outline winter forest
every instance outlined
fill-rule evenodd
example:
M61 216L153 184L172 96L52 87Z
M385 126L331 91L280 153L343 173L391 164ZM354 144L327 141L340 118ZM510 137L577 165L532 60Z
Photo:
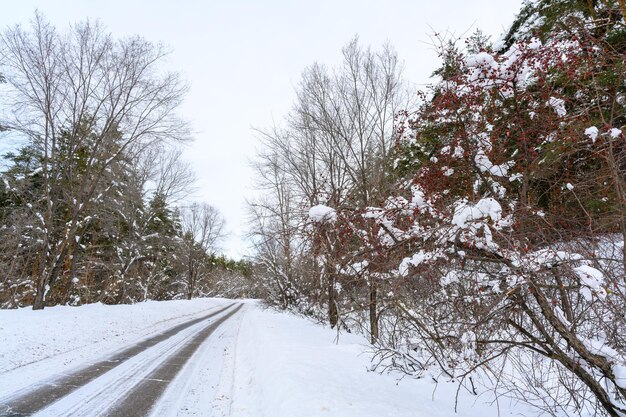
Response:
M315 62L306 68L294 88L292 109L272 126L254 128L259 145L253 164L256 190L247 203L250 256L238 261L221 254L225 218L209 203L187 203L195 187L193 171L180 155L193 133L179 109L188 87L178 74L163 69L166 48L139 37L117 39L96 22L86 21L67 29L54 27L38 13L30 26L11 26L0 33L0 137L18 138L19 145L5 155L0 174L0 307L7 309L96 303L119 304L204 297L261 298L269 306L307 316L341 333L365 334L371 344L372 372L393 372L406 378L425 378L434 372L471 395L485 390L527 405L540 415L626 416L626 19L625 0L525 0L506 34L494 40L477 30L456 38L435 33L432 38L440 59L432 64L431 85L414 88L392 44L372 48L355 37L342 48L342 65L330 67Z
M4 87L2 131L22 139L22 145L6 155L0 188L1 248L0 263L3 275L0 285L0 306L8 308L32 304L34 309L56 304L107 303L131 303L148 299L158 300L214 294L229 295L235 282L246 281L250 270L248 263L225 258L217 253L225 222L220 213L207 203L179 204L194 188L194 172L181 158L180 144L190 139L189 127L175 113L187 89L177 74L164 72L158 67L166 54L166 50L139 37L117 41L98 24L85 21L64 34L50 25L43 16L37 14L31 28L16 27L5 30L1 39L1 71Z

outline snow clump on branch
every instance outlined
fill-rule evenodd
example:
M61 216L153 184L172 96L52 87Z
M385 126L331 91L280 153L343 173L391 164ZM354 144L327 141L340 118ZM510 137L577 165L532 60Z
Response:
M316 223L322 223L331 222L331 223L336 221L337 217L336 211L332 208L321 204L314 206L309 209L309 216L310 220Z

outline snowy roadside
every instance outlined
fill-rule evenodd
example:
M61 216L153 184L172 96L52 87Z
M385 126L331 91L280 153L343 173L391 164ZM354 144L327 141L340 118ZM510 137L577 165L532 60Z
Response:
M436 384L430 379L405 379L398 383L398 375L383 375L368 371L370 364L367 340L358 335L340 334L338 341L336 332L300 317L267 309L253 301L246 301L243 310L219 327L203 344L171 382L153 410L153 416L252 417L334 416L341 417L373 417L512 416L528 410L511 409L504 404L485 404L485 398L461 393L456 415L454 411L457 385L443 382ZM0 398L28 385L65 372L94 360L109 356L113 352L147 337L203 315L235 301L216 299L198 299L190 301L151 302L120 306L91 305L80 307L56 307L37 312L25 309L0 311L0 339L7 341L0 346ZM138 375L116 379L124 365L96 379L82 391L89 391L94 398L105 395L107 387L125 383L131 389ZM181 345L177 340L180 334L162 343L164 347ZM141 359L139 354L127 363Z
M28 385L34 381L41 380L62 373L108 354L132 343L208 313L213 309L230 304L230 300L216 299L196 299L158 302L150 301L133 305L113 305L91 304L78 307L59 306L47 308L42 311L34 311L28 308L13 310L0 310L0 360L0 397Z
M485 404L486 398L459 393L458 413L454 412L457 384L443 382L436 384L432 379L425 378L419 380L406 378L399 382L400 375L381 374L367 371L371 364L365 337L348 334L340 334L338 341L336 332L299 317L253 307L243 317L234 354L235 359L233 393L230 415L234 417L264 416L268 417L317 416L358 417L388 417L498 416L518 415L522 410L518 407L514 410L503 404Z

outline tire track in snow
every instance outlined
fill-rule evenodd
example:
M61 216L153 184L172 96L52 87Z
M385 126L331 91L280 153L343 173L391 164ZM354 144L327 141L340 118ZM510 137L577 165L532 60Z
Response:
M75 417L114 416L140 416L147 415L164 390L195 351L220 325L238 311L243 305L239 306L207 324L203 323L196 325L184 334L175 336L133 358L115 370L106 373L96 380L39 412L34 416Z
M234 334L233 342L231 346L232 351L227 353L225 350L224 361L220 377L220 383L217 388L215 397L213 403L213 412L220 412L222 417L227 417L232 416L234 397L236 395L235 384L235 368L237 361L237 351L239 335L241 328L241 318Z
M10 396L0 400L0 417L13 417L30 416L89 383L150 348L163 342L191 327L221 313L235 304L229 305L202 317L180 324L166 331L144 340L125 349L104 360L82 368L53 380L25 388Z
M177 375L188 361L204 342L218 327L241 309L243 304L240 305L199 332L194 337L175 353L164 363L159 366L137 385L126 397L112 409L108 411L105 415L111 417L144 416L148 414L169 384Z
M208 343L203 343L174 379L167 387L151 411L150 417L169 417L173 416L184 417L226 417L230 415L230 411L226 410L232 397L234 364L233 352L237 342L237 336L248 305L244 304L241 310L234 316L222 325L211 335Z

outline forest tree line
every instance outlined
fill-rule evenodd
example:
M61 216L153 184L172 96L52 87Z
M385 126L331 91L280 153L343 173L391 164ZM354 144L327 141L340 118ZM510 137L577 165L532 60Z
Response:
M295 103L281 124L257 131L263 146L254 163L262 193L250 203L251 226L256 246L257 279L272 304L310 314L338 329L369 334L380 370L393 369L414 377L432 376L460 382L460 388L477 395L489 387L498 397L527 402L548 415L626 415L626 150L626 4L618 0L579 1L526 1L508 32L495 43L478 31L462 40L433 36L442 61L429 88L412 92L403 74L399 58L389 44L378 50L362 46L356 38L343 48L343 62L332 69L316 63L305 69L296 90Z
M235 261L218 254L225 233L224 219L217 209L206 203L185 203L194 190L194 172L182 158L182 145L191 140L189 126L179 115L179 108L187 88L178 74L165 71L162 63L168 52L164 47L137 37L115 39L99 24L91 22L78 23L62 33L37 13L30 27L15 26L4 30L0 36L0 107L0 124L4 141L13 143L4 157L0 178L0 307L7 308L31 305L37 310L49 305L101 302L110 304L216 295L245 296L252 268L246 261Z

